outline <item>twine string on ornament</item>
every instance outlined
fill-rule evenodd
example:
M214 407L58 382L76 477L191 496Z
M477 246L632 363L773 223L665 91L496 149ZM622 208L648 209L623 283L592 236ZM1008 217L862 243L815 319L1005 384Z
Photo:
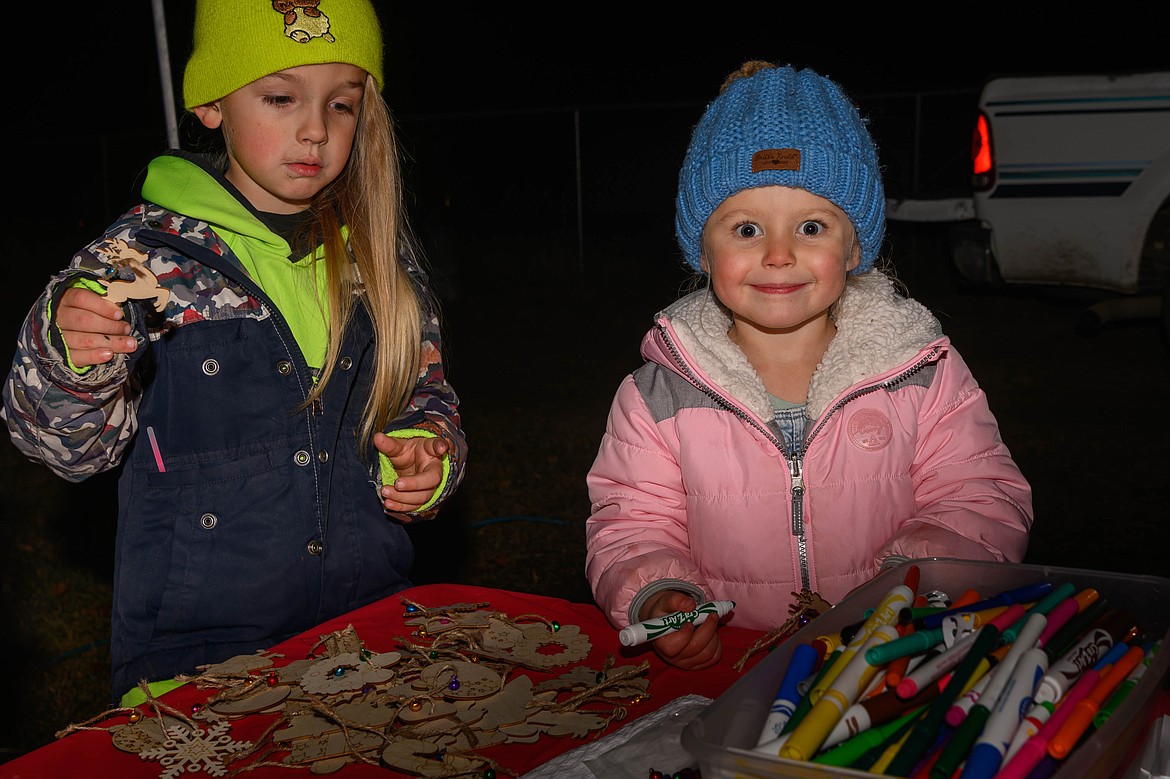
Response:
M488 607L490 603L484 602L457 604L434 608L430 608L406 598L401 598L400 602L407 606L407 611L403 614L403 618L412 618L438 616L454 613L466 613L476 611Z
M541 707L553 712L577 711L584 704L596 699L603 699L603 691L620 686L624 682L640 675L649 669L649 661L643 661L640 665L612 675L608 672L613 664L613 658L611 654L602 670L598 675L602 679L597 684L582 691L559 703L544 703ZM622 708L619 703L616 708Z
M126 715L134 722L143 714L137 707L124 707L120 706L109 709L90 718L81 723L71 724L55 733L56 738L62 738L74 732L86 730L109 730L109 727L100 727L93 724L115 716ZM144 680L139 682L138 688L146 695L146 703L152 708L161 725L164 721L164 713L180 720L193 729L197 727L194 721L188 716L157 699L150 690L147 682Z
M733 666L735 670L742 671L749 659L757 653L784 641L810 621L833 607L817 593L807 590L789 593L796 599L789 606L789 618L783 623L773 628L756 640Z

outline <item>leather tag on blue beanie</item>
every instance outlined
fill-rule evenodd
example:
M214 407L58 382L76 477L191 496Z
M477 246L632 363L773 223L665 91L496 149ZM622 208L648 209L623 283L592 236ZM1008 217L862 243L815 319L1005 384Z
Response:
M801 164L801 153L799 149L786 148L782 149L766 149L755 152L752 157L752 173L770 170L788 170L799 171Z

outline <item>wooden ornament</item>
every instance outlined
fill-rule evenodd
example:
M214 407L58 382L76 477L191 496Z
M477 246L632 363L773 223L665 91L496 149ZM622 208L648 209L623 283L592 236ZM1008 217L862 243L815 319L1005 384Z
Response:
M153 301L153 307L156 312L163 312L170 298L170 290L160 285L156 276L145 265L148 255L136 249L123 240L115 238L104 242L95 247L95 252L103 257L119 273L113 279L97 279L106 289L106 299L117 304L132 299ZM123 270L128 270L131 278L124 278Z
M426 777L441 777L469 773L478 764L483 763L462 755L447 753L429 741L417 739L399 739L388 745L382 753L382 761L391 768Z
M270 687L265 685L257 687L253 693L237 698L216 699L208 703L207 708L218 714L229 716L240 716L267 711L281 704L290 695L292 688L287 685L281 685Z
M418 680L412 685L417 689L424 690L431 694L440 695L451 700L466 700L484 698L495 694L503 688L503 680L497 672L485 665L462 661L454 661L433 664L423 669Z

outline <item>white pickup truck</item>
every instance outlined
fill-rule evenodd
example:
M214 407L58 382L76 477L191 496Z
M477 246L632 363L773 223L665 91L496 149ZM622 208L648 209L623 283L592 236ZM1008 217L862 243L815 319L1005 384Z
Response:
M950 222L952 261L965 283L1079 287L1118 293L1089 306L1086 323L1137 317L1159 317L1170 340L1170 119L1170 71L1114 74L996 77L983 85L971 150L971 198L889 201L888 216L891 220Z

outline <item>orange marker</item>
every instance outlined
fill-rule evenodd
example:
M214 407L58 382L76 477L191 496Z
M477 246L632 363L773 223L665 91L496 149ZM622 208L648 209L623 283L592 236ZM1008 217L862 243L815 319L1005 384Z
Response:
M1132 646L1119 660L1102 673L1097 682L1087 695L1076 703L1068 717L1050 741L1048 747L1048 752L1054 759L1061 760L1069 754L1092 723L1093 718L1106 700L1144 658L1145 652L1141 646Z
M910 564L904 578L903 584L908 587L913 593L917 594L920 583L921 572L918 565Z

